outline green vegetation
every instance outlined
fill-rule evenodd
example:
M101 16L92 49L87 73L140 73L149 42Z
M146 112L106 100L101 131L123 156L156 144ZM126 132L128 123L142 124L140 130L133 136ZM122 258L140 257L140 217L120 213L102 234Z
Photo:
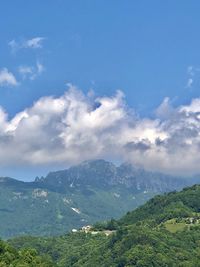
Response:
M51 267L55 266L48 255L39 256L36 250L32 248L26 249L28 248L21 249L17 251L17 250L6 243L7 242L0 241L0 267Z
M164 222L164 225L167 230L173 233L180 231L186 228L190 228L192 226L199 226L200 224L200 214L198 213L193 213L191 217L185 218L181 218L181 217L168 220L169 221ZM160 225L163 226L163 224Z
M200 210L200 186L196 185L192 187L183 189L181 192L171 192L167 194L163 195L159 195L153 198L144 205L132 212L128 212L120 221L121 224L125 224L135 223L139 221L149 221L153 220L154 224L158 224L164 221L175 218L179 218L198 217L198 213Z
M123 189L109 188L104 190L95 188L90 188L90 194L87 194L76 188L74 188L65 193L55 192L45 188L38 188L37 186L31 187L14 186L1 184L0 191L0 236L3 238L9 238L21 235L42 235L44 236L59 235L67 232L74 228L79 228L86 224L92 224L98 221L107 220L111 219L113 217L118 218L124 214L128 210L136 208L140 204L144 203L153 193L149 192L148 194L135 193L133 198L133 194L128 190ZM114 196L116 191L121 196L119 197Z
M185 222L176 222L176 219L172 219L167 221L164 223L165 228L172 233L176 233L175 232L184 230L184 228L188 226Z
M80 231L76 233L70 233L64 236L47 238L28 237L14 238L8 242L18 250L22 250L27 247L34 249L40 253L41 257L45 255L50 256L55 266L60 267L129 267L133 266L142 267L200 267L200 225L199 221L200 201L200 186L197 185L190 188L186 188L180 192L174 192L160 196L155 197L139 208L132 212L128 212L124 217L119 220L112 220L107 222L95 224L89 233L84 233ZM112 234L107 237L104 233L105 229L114 230ZM94 229L100 232L94 235L91 233Z
M8 178L0 178L0 234L1 238L10 238L15 236L24 235L44 236L61 235L74 228L79 228L85 225L93 224L99 221L109 220L113 218L117 219L124 215L128 210L133 210L144 203L156 194L168 191L172 188L180 189L189 183L192 184L192 180L186 180L157 173L148 172L141 169L134 169L131 165L123 164L118 167L111 163L101 160L86 162L66 170L49 173L46 177L38 178L33 182L23 182Z

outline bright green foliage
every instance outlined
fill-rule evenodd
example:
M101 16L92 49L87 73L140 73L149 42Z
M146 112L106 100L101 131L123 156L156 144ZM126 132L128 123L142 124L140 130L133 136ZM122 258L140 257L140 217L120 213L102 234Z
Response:
M39 256L36 250L31 248L18 250L18 251L6 243L7 242L0 241L0 267L51 267L55 266L48 255L43 256Z
M164 221L174 218L179 218L195 217L194 213L198 213L200 210L200 185L196 185L191 187L183 189L181 192L173 192L163 195L159 195L153 198L144 205L132 212L128 212L120 221L120 224L127 225L125 224L135 223L139 221L153 220L156 225Z

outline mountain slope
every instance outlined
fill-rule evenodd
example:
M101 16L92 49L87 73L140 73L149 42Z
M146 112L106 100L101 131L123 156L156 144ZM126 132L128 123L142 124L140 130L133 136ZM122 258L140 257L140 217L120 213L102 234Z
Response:
M160 196L155 197L139 208L129 213L118 221L115 221L116 232L113 231L112 235L106 236L102 231L95 235L91 232L87 233L79 232L55 238L40 238L24 237L11 240L10 243L19 249L28 246L37 249L40 253L44 253L51 256L56 266L61 267L128 267L132 266L141 267L200 267L200 251L199 247L200 239L200 220L192 221L184 221L195 217L200 218L200 186L197 185L190 188L187 188L180 192L175 192ZM181 229L172 232L165 225L169 218L174 219L173 225L179 224L185 222L185 226ZM172 209L176 212L171 213ZM110 223L108 221L106 228Z
M177 217L188 217L194 213L200 213L200 185L194 185L193 187L185 188L180 192L171 192L167 194L163 195L159 195L153 198L133 212L128 212L120 221L121 224L126 225L135 223L139 221L150 220L154 219L155 223L160 223L167 220Z
M193 183L193 180L188 180L157 173L148 172L144 170L135 168L127 164L123 164L118 167L111 163L103 160L97 160L83 163L77 166L72 167L66 170L49 173L45 178L38 178L33 182L24 182L9 178L0 178L0 236L6 238L18 235L30 234L35 235L55 235L64 233L73 228L78 228L84 225L94 223L97 221L108 220L113 217L118 218L128 211L134 209L156 194L180 189L183 187Z

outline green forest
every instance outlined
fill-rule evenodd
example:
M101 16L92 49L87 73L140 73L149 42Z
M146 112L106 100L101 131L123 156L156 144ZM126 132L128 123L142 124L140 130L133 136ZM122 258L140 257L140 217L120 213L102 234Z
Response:
M80 230L75 233L68 233L65 235L57 237L38 237L24 236L1 242L0 257L1 257L0 266L28 266L89 267L128 267L132 266L143 267L164 267L168 266L181 267L200 266L200 185L186 188L180 192L173 192L163 195L158 195L139 208L127 214L119 220L111 220L107 222L97 223L86 233ZM105 235L106 231L109 231L109 235Z

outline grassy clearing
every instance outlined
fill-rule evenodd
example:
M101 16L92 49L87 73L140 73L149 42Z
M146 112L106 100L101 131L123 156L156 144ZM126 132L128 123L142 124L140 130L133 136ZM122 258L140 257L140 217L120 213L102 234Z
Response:
M176 233L175 232L184 230L185 227L189 227L189 225L188 225L184 222L179 222L177 223L175 219L171 219L173 220L169 220L164 224L166 229L172 233Z
M174 218L165 222L164 225L167 230L173 233L175 233L175 232L184 230L186 228L191 228L189 227L196 225L194 226L200 225L200 223L199 219L195 221L193 217L190 218L181 218L183 219L178 218ZM197 215L196 213L195 215Z

